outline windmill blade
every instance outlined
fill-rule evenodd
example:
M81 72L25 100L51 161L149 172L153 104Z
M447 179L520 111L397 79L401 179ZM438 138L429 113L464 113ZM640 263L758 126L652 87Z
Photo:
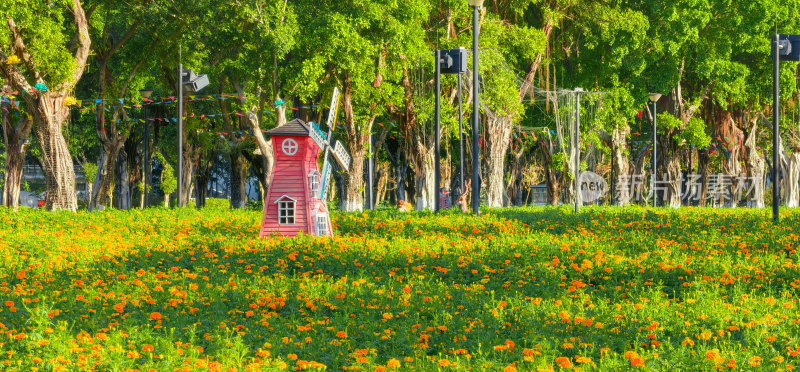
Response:
M328 127L333 130L335 123L336 113L338 105L339 95L338 87L335 87L333 93L328 117L327 122Z
M349 171L351 165L352 159L342 143L337 140L335 145L332 150L332 152L339 165L347 171Z
M326 156L323 166L323 170L321 176L322 184L320 188L320 192L319 199L323 201L327 200L328 192L330 184L332 174L331 165Z
M325 140L325 136L320 130L317 126L316 124L312 123L311 127L309 131L309 135L314 141L320 149L324 149L327 144L327 141Z

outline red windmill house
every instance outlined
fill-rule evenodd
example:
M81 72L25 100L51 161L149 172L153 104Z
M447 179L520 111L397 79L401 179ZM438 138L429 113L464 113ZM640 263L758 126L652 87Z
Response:
M261 238L275 233L286 236L295 236L301 232L306 235L329 236L332 232L327 206L324 200L323 184L317 164L317 159L322 146L326 145L324 138L315 127L300 120L296 119L267 132L271 136L274 146L275 166L264 206L264 214L260 234Z

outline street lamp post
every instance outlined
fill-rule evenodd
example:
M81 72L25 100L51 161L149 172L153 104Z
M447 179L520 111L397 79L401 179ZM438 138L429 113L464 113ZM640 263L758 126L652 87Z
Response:
M178 174L177 178L178 184L178 206L184 207L187 200L183 200L182 192L183 184L183 167L184 169L183 158L184 128L183 116L184 90L188 93L197 92L209 84L208 76L204 74L200 75L196 74L190 69L183 70L183 64L179 62L178 79L178 87L177 85L178 95L177 109L178 115Z
M435 125L434 151L435 155L434 194L434 209L437 213L441 210L440 199L441 177L440 154L440 137L441 133L440 124L440 107L441 81L440 77L441 73L441 64L440 60L441 52L438 48L438 39L437 42L437 49L435 53L435 113L434 117Z
M649 98L653 104L653 141L652 164L652 172L651 179L653 195L653 207L656 207L657 199L656 183L657 171L657 111L656 113L657 105L657 101L663 96L659 93L650 93Z
M145 88L139 91L141 96L145 101L143 105L144 127L144 157L143 161L144 171L144 207L148 207L148 199L149 197L148 188L150 180L150 173L151 163L149 153L149 123L147 115L147 106L146 102L153 93L152 89Z
M580 212L580 206L582 203L582 197L580 187L580 138L579 140L580 132L580 94L584 92L582 87L576 87L574 91L576 100L575 112L575 128L574 126L575 135L573 139L574 143L573 145L575 150L574 169L574 173L575 201L574 210L576 214Z
M473 115L472 120L473 142L473 157L472 204L474 215L480 215L479 207L480 203L479 197L480 187L479 143L478 138L479 132L478 128L479 122L479 50L478 46L479 34L479 9L483 4L484 0L468 0L468 4L473 7L473 102Z

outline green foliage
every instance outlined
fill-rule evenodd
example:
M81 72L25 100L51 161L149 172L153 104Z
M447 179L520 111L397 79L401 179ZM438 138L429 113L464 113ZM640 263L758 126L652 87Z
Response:
M82 165L84 176L88 183L94 183L95 181L96 176L98 168L97 164L91 162L87 162Z
M678 140L680 144L690 145L701 149L710 146L712 137L706 134L706 124L699 118L691 118L684 129L676 140Z
M566 164L566 156L564 152L556 152L556 153L552 155L552 161L551 168L557 170L563 170Z
M177 179L174 173L173 167L169 164L162 154L158 153L157 152L156 156L161 163L163 167L161 179L161 188L165 195L169 195L173 193L177 190Z
M667 112L662 112L658 114L656 123L660 134L670 133L673 131L680 129L683 125L682 121L671 114Z
M69 81L76 66L74 58L68 47L73 32L68 25L67 19L71 18L70 9L73 3L67 0L45 1L12 0L0 3L0 18L5 20L10 18L14 20L23 39L30 51L31 58L38 71L30 71L24 63L16 66L28 77L28 81L35 85L35 80L31 78L36 72L42 72L42 77L49 88ZM10 32L5 28L0 37L1 45L10 45ZM3 48L6 53L10 52Z

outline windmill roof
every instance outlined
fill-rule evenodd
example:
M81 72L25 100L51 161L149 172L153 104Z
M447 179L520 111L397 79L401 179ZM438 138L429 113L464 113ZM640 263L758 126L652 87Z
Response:
M299 136L309 136L310 125L299 119L294 119L281 126L265 132L270 135L276 135Z

